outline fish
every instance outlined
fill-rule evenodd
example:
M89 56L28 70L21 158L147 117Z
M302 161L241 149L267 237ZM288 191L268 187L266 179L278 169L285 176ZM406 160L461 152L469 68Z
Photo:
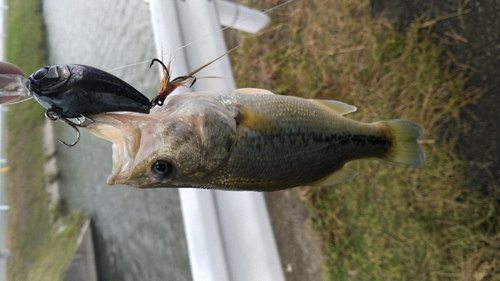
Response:
M365 123L350 119L344 116L357 110L355 106L332 100L307 99L291 96L277 95L265 89L244 88L230 91L209 91L168 95L162 107L154 107L149 114L129 112L96 114L91 117L93 121L84 128L91 133L112 143L113 167L107 182L111 185L123 184L141 188L186 187L229 190L264 191L276 191L301 186L332 186L346 182L355 177L357 172L345 165L349 161L365 158L376 158L391 162L419 166L424 162L425 156L418 142L423 133L422 125L408 120L398 119Z

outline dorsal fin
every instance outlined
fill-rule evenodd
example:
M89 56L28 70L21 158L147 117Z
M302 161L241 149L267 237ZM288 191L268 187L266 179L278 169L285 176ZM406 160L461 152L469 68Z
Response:
M233 91L236 92L246 94L274 94L274 93L268 90L256 88L240 88Z
M356 107L342 102L331 100L324 100L310 99L308 100L322 107L327 108L327 109L335 112L341 115L344 115L353 112L354 112L358 109Z

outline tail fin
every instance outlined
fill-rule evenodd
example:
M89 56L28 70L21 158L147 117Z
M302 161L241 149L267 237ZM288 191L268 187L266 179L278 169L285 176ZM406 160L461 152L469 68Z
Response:
M418 142L418 139L423 135L423 129L421 125L411 121L399 119L393 119L395 120L381 121L380 124L389 129L391 135L393 140L392 148L383 159L388 161L406 164L410 165L419 166L424 162L425 158L423 151Z

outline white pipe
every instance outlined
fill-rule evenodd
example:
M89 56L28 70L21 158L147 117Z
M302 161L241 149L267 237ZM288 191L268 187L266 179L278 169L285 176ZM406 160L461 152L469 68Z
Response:
M175 0L150 0L149 4L157 54L158 57L162 57L166 65L171 58L172 60L172 66L171 73L173 77L181 76L189 73L187 65L185 53L183 47L184 45L178 19ZM183 87L179 87L176 92L189 92L189 90ZM162 76L162 68L159 66L160 75Z
M205 190L185 189L179 189L179 193L189 257L192 276L194 281L202 280L211 281L229 281L229 272L225 258L219 223L216 212L214 195L212 191ZM184 45L178 20L177 13L176 4L174 0L150 0L150 8L157 51L166 54L172 54L174 62L172 71L174 77L187 74L189 72L185 57L183 46ZM176 93L188 92L190 89L183 87L176 89Z
M276 281L285 280L264 199L263 193L248 192L214 191L215 195L217 211L219 216L226 258L229 264L230 276L232 281L251 281L255 280L264 281ZM186 52L190 69L195 69L204 63L212 60L226 51L225 41L221 30L214 1L202 0L176 0L179 15L190 15L185 17L180 17L182 34L186 42L198 41L186 47ZM199 80L194 86L196 90L208 90L212 91L234 89L236 88L231 66L227 55L203 70L198 76L210 75L223 77L225 79L207 79Z
M187 62L190 69L195 69L225 53L227 50L216 10L213 2L206 0L176 0L179 15L190 15L179 18L184 41L187 45L184 49L188 58ZM200 77L205 76L218 76L224 79L199 79L193 87L193 91L209 90L211 91L235 89L236 85L232 74L232 70L228 56L224 56L201 71L196 76Z
M269 16L261 11L231 2L220 0L215 1L215 2L219 17L220 24L224 26L230 27L234 29L251 33L256 33L269 24L270 20Z
M224 253L224 246L220 223L218 215L213 191L209 190L200 190L189 188L179 189L184 224L188 246L189 257L192 276L194 281L227 281L232 280L229 275L229 266Z
M180 196L192 273L193 281L220 280L247 281L260 280L282 281L284 278L264 199L262 193L246 192L230 192L188 189L179 189ZM160 24L164 27L154 27L157 46L171 50L177 50L179 44L187 46L183 49L188 67L178 74L184 75L206 63L227 51L220 27L220 16L217 11L214 2L206 0L172 0L163 2L159 0L151 0L151 13L153 25ZM229 60L227 56L215 62L196 75L197 77L208 76L219 76L225 79L199 79L194 86L194 90L224 90L236 88ZM176 54L174 70L182 67ZM172 47L164 47L172 44L178 44ZM173 11L177 11L177 15L172 15Z

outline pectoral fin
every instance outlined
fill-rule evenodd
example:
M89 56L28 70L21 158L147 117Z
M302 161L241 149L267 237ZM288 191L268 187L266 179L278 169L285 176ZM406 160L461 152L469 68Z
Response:
M235 117L236 122L254 130L264 132L274 132L277 128L276 122L271 118L267 116L254 112L238 104L238 113Z
M233 91L236 92L246 94L273 94L274 96L274 93L268 90L255 88L240 88Z
M357 174L357 172L345 166L324 178L317 181L311 184L311 185L316 186L323 186L323 187L336 185L342 183L346 182L354 178Z
M353 112L354 112L358 109L356 107L342 102L331 100L323 100L311 99L308 101L310 101L322 107L335 112L341 115L344 115Z

